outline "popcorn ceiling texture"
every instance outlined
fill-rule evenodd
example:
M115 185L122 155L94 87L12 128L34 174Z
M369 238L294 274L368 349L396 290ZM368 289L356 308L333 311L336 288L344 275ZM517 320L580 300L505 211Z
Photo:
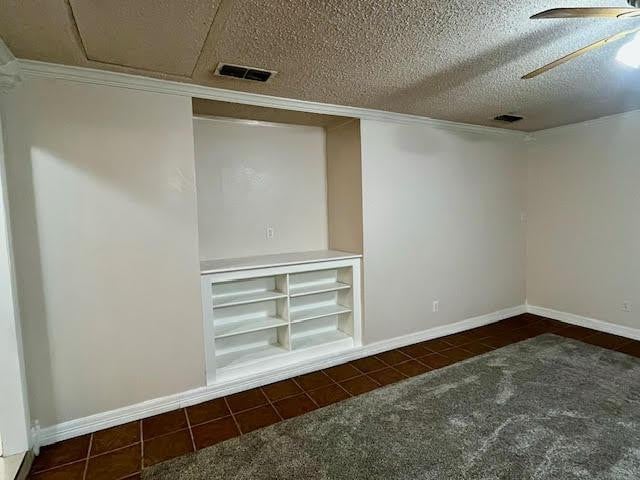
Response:
M192 0L181 2L182 9L160 8L166 1L137 0L134 21L126 9L130 2L111 2L109 9L100 6L102 2L26 2L3 0L0 4L0 34L17 57L133 73L218 87L292 98L385 110L469 123L498 126L491 118L501 113L518 113L527 117L522 122L504 127L532 131L640 108L640 71L623 68L614 59L619 44L612 44L530 81L519 80L523 74L578 48L623 29L640 26L640 19L616 20L528 20L531 15L546 8L580 6L625 6L625 0L221 0ZM279 71L278 75L266 84L220 78L210 74L219 61L256 66Z
M189 2L191 8L185 8L182 1L168 0L140 1L122 0L70 0L74 15L88 58L105 62L182 75L191 75L194 69L220 0Z

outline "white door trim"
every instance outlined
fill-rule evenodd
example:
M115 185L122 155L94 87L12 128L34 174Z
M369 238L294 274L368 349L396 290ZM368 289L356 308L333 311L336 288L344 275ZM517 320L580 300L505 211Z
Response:
M0 115L0 393L0 455L7 456L27 451L30 447L29 422L30 424L22 347L22 342L15 279L13 254L11 242L7 187L2 126L2 115ZM0 95L10 95L13 88L20 83L16 61L0 38Z

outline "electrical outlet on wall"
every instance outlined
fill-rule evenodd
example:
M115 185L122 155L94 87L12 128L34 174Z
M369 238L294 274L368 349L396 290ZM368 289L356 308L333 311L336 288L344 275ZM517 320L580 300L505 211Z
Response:
M631 302L627 301L623 301L622 306L622 311L625 312L631 312L632 310L632 306Z
M273 239L275 234L274 229L272 226L267 226L266 229L266 239L269 240Z
M439 310L439 300L435 300L433 301L432 310L434 312L438 312Z

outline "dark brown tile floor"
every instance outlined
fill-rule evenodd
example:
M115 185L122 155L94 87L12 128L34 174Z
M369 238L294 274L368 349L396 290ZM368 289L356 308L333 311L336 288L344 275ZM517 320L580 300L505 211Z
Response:
M387 385L544 333L554 333L640 357L640 342L567 324L529 314L525 314L461 333L404 347L247 391L87 435L42 448L32 467L30 478L41 480L139 480L142 468L207 447L222 441Z

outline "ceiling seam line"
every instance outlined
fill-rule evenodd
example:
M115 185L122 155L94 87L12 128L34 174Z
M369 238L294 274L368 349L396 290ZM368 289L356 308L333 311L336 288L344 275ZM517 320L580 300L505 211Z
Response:
M84 39L82 37L70 0L64 0L67 7L68 14L72 24L73 28L74 36L80 47L87 61L93 61L89 57L88 52L84 43Z
M220 0L213 16L208 30L203 41L202 45L195 62L189 78L193 79L193 77L197 68L211 34L216 19L222 7L222 5L225 0Z

